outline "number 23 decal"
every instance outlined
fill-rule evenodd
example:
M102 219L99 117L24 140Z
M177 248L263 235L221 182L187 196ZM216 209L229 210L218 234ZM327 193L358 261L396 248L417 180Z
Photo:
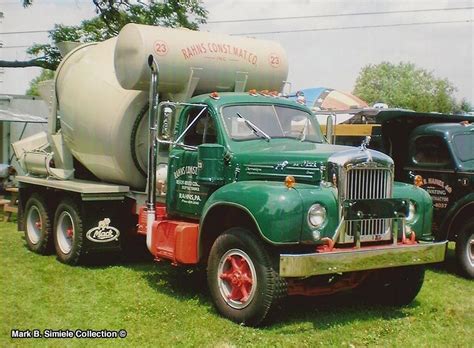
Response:
M279 56L275 54L271 54L269 57L269 62L272 67L276 67L275 68L280 66L280 58Z
M154 44L154 51L157 55L162 56L166 55L168 52L168 47L165 41L156 41Z

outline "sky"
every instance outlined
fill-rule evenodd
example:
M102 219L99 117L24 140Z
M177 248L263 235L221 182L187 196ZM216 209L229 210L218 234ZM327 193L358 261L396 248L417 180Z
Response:
M455 95L458 100L464 98L474 104L474 0L394 0L334 0L330 1L308 0L206 0L203 6L209 11L208 24L201 26L201 30L279 41L287 52L289 63L289 79L293 91L305 88L323 86L351 92L361 69L368 64L377 64L383 61L395 63L410 62L433 73L436 77L448 79L458 89ZM0 12L4 12L4 18L0 20L0 39L3 43L0 53L0 59L27 59L26 47L34 43L47 43L47 32L31 33L5 34L10 32L27 31L44 31L52 28L55 22L69 25L78 24L82 20L95 15L92 0L36 0L32 7L24 10L20 0L0 0ZM5 69L0 74L0 93L23 94L32 78L39 74L39 68Z

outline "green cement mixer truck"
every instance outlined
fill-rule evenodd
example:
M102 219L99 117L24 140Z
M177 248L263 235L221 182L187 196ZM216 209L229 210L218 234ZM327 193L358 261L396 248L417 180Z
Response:
M319 295L355 289L374 300L394 305L403 305L412 301L423 285L424 265L444 260L446 242L435 242L431 233L432 201L426 192L412 185L394 182L394 166L391 158L362 145L356 148L328 144L313 114L304 106L279 96L287 78L288 66L285 51L275 42L192 31L128 24L117 37L101 43L80 45L68 53L57 70L53 86L48 131L13 144L16 155L27 174L20 177L20 211L19 228L24 231L28 248L43 255L54 248L60 262L74 265L94 254L121 251L131 234L143 234L148 249L156 260L167 260L177 266L203 266L207 271L208 284L213 303L222 315L238 323L260 325L286 295Z

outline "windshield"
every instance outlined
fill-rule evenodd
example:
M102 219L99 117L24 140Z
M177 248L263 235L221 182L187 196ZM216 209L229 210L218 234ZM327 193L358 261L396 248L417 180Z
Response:
M236 105L223 107L222 113L227 133L233 140L251 140L261 138L265 138L261 133L268 135L270 139L277 138L287 138L320 143L324 141L319 129L319 125L315 119L311 114L304 111L288 107L271 105ZM259 131L256 131L252 125L257 126Z
M474 160L474 133L468 133L466 134L459 134L454 137L454 143L457 154L460 160L464 162Z

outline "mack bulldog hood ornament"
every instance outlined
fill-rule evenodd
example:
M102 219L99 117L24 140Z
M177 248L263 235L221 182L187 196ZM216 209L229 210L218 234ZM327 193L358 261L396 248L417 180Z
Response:
M366 136L364 140L362 142L360 146L360 150L365 152L367 155L367 162L372 162L372 156L370 151L368 151L368 147L370 143L371 138L370 136Z
M362 142L360 146L360 149L364 151L366 151L369 145L371 140L371 136L366 136L364 140Z

